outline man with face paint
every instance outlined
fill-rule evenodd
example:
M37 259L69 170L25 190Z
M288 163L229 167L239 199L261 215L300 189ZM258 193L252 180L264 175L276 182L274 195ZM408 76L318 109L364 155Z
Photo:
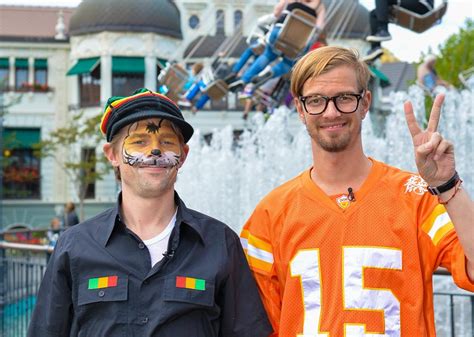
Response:
M187 208L174 189L177 173L185 161L189 148L187 144L193 133L193 127L185 121L178 106L166 96L142 89L128 97L112 97L107 103L100 127L107 141L103 147L105 155L113 167L122 187L116 206L66 231L60 238L52 255L39 291L28 333L28 337L90 336L231 337L267 337L272 331L238 237L229 227L219 221Z

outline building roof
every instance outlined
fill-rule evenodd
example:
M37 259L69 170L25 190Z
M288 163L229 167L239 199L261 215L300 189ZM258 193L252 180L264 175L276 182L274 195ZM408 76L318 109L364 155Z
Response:
M56 34L55 28L58 20L59 12L63 12L64 23L67 28L74 9L69 7L48 7L8 5L0 5L0 39L5 40L25 40L29 41L52 40Z
M370 33L369 20L369 13L366 7L359 4L357 0L352 0L344 1L344 3L330 0L324 0L327 12L326 17L327 17L325 30L328 37L332 39L344 38L353 39L364 39ZM214 36L209 35L205 36L199 36L189 44L184 53L184 57L191 57L198 58L209 57L216 54L216 51L220 50L226 38L224 35L218 34ZM243 37L229 57L239 57L246 47L245 37Z
M172 0L83 0L77 8L70 21L69 30L71 36L106 31L135 32L150 32L182 39L182 35L180 23L180 12Z
M230 55L226 55L226 57L239 57L244 52L247 47L246 38L244 37L239 38L238 41L233 41L235 39L232 37L226 36L222 34L218 34L214 36L209 35L203 36L199 36L191 42L189 44L186 49L184 53L184 57L201 58L216 55L217 52L231 50ZM236 42L235 47L233 48L227 47L232 44Z
M393 91L407 91L409 86L416 80L416 65L411 63L403 62L394 62L390 63L383 63L379 69L389 78L391 84L383 89L383 96L389 95Z
M325 29L328 38L335 39L339 38L360 39L364 39L370 33L369 16L369 12L366 7L358 3L358 0L335 1L331 0L324 0L323 2L326 8L326 25Z

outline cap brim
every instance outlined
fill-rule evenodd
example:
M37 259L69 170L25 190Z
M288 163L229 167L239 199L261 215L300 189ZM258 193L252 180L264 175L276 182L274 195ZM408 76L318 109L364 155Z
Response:
M187 143L193 135L194 131L193 127L188 123L182 119L181 119L166 112L154 110L141 110L143 111L136 112L128 116L123 117L118 121L113 124L110 131L110 139L107 140L110 141L115 134L126 125L145 119L150 118L160 118L168 120L174 123L181 130L185 143Z

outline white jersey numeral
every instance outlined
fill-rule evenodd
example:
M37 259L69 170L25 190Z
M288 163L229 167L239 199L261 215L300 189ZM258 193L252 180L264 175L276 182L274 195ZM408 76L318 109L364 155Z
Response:
M342 267L343 283L343 296L344 310L382 311L384 316L384 331L380 333L376 332L367 332L364 324L353 323L344 325L345 337L400 337L400 302L390 289L369 289L364 286L364 268L402 270L402 253L399 249L375 247L343 247L343 263ZM303 332L297 337L329 337L329 333L320 331L322 305L322 291L319 249L299 250L290 263L291 277L299 277L301 284L304 312Z
M300 250L291 261L290 268L291 276L300 278L304 307L304 316L303 333L298 335L298 337L325 337L329 336L328 333L323 333L319 332L322 302L321 297L321 284L319 256L319 249L312 249L310 250Z

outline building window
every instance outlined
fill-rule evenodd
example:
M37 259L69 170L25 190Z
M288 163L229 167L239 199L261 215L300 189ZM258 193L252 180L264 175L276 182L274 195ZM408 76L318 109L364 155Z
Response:
M157 61L157 68L156 87L158 92L161 92L162 89L165 89L160 87L162 86L161 80L161 77L164 76L164 72L162 76L162 74L161 72L166 68L168 61L165 59L158 58Z
M190 28L195 29L199 27L200 21L199 17L196 15L191 15L189 18L189 22L188 20L189 26Z
M9 62L8 58L0 58L0 92L9 90L8 89L9 79Z
M0 91L7 91L8 89L9 70L8 68L0 68Z
M112 96L128 96L132 94L136 89L144 87L144 78L143 74L129 74L125 73L115 74L114 72L112 79Z
M48 73L47 68L47 60L45 59L35 59L34 64L34 90L37 91L47 91L48 89L47 77Z
M240 10L236 10L234 13L234 28L237 30L242 30L242 24L243 12Z
M112 57L112 96L130 96L136 89L144 87L144 77L145 69L143 57Z
M28 60L26 59L16 59L15 62L15 89L18 91L23 91L28 90Z
M216 13L216 34L225 34L225 15L223 10L217 10Z
M79 106L82 107L100 106L100 90L101 82L100 57L91 57L89 58L80 59L67 71L66 76L78 76L79 92Z
M100 106L100 89L101 85L100 70L100 64L92 72L88 73L83 73L78 76L79 80L80 107Z
M4 199L40 199L40 160L34 155L33 144L38 143L40 139L40 129L23 129L5 128L4 133L3 166L2 164L3 174L2 186Z
M95 148L82 148L81 153L81 161L84 165L81 174L84 178L84 175L91 177L95 172L96 159L96 155ZM87 179L82 179L81 193L84 193L84 199L95 199L95 180L91 180Z

